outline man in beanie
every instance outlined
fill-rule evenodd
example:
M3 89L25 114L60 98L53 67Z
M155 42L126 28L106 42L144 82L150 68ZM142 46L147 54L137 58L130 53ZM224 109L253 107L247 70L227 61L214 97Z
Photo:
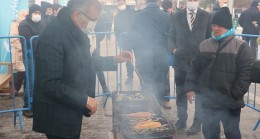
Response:
M176 100L178 120L175 124L177 131L182 132L186 130L186 123L188 116L187 110L188 104L187 98L185 93L183 89L186 75L188 69L191 63L195 56L200 43L204 40L210 37L211 31L210 22L212 16L207 12L199 8L200 0L187 0L187 8L173 14L172 18L170 22L170 28L168 36L168 48L174 55L174 65L173 65L175 72L174 76L176 85ZM192 135L196 134L201 131L201 109L200 98L196 96L195 111L192 125L186 132L187 134Z
M26 16L26 19L22 20L18 28L20 37L21 36L24 36L26 40L27 45L27 49L31 48L30 47L30 39L32 36L39 35L43 29L43 26L41 22L41 8L39 5L33 4L29 9L29 15ZM27 108L28 106L29 101L27 100L31 98L28 98L27 93L25 93L24 98L24 106L22 107ZM30 118L33 116L32 111L23 111L23 115L28 118ZM28 58L29 74L31 74L31 67L30 62L31 58L29 56ZM31 95L32 93L32 82L30 77L30 85ZM33 42L33 46L35 47L37 43L37 42L35 39ZM24 49L25 45L24 47L23 39L21 39L22 48ZM24 58L24 53L23 56ZM22 52L24 52L23 50Z
M257 21L255 22L260 23L260 12L257 7L258 6L258 2L257 1L253 1L250 7L251 8L249 8L241 13L241 17L240 15L238 22L241 26L243 28L243 32L242 33L244 34L259 35L259 31L257 29L252 23L253 21ZM247 41L250 45L252 49L253 53L256 59L257 51L257 46L256 40L257 38L244 37L243 39Z
M220 121L222 122L226 139L241 139L241 136L239 126L241 109L245 106L243 99L244 95L248 90L250 83L250 77L251 65L254 59L248 43L235 37L234 34L234 30L232 27L232 19L228 7L223 7L213 16L212 25L212 37L201 42L198 53L191 65L185 83L185 90L188 100L192 103L192 99L195 95L195 91L199 90L199 93L196 93L196 97L200 96L202 103L203 116L202 131L205 139L220 139Z

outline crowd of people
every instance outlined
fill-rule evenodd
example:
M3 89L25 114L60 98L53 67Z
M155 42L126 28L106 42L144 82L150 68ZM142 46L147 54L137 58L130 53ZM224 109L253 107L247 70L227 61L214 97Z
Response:
M146 85L141 88L155 95L160 105L166 109L171 109L170 100L164 96L170 96L170 90L169 71L169 66L174 67L174 78L176 86L176 102L178 119L175 126L178 133L185 133L189 135L194 135L202 131L205 139L220 139L220 121L222 122L226 139L241 139L239 126L241 109L244 105L243 96L248 90L250 83L250 68L257 55L257 45L255 39L244 38L244 41L235 37L235 31L232 24L232 16L227 6L228 0L217 0L212 13L207 12L199 7L201 0L187 0L186 8L174 10L172 1L165 0L161 3L157 0L147 0L146 6L136 11L123 0L118 0L118 6L117 13L113 15L109 12L103 12L101 4L96 0L69 0L67 6L42 2L41 6L34 4L29 7L29 11L21 11L11 25L10 35L20 35L25 37L29 49L31 36L39 35L39 38L33 41L35 60L35 75L34 88L31 79L29 87L33 98L33 102L28 102L28 95L24 94L24 108L28 107L28 103L32 103L32 110L22 112L28 118L33 118L33 130L47 135L48 139L79 139L80 135L83 115L89 117L97 111L97 102L95 98L95 92L96 74L101 84L104 93L110 92L102 71L115 71L118 63L126 62L127 76L126 85L133 85L134 69L132 62L134 53L135 59L135 66ZM114 23L114 30L118 46L122 48L123 52L116 56L101 57L99 53L100 49L100 42L104 39L104 35L97 35L96 51L91 55L90 48L90 40L88 36L90 31L101 32L110 32ZM23 40L11 39L14 67L17 72L15 80L15 92L17 93L25 82L24 51ZM260 13L258 9L259 3L255 0L249 9L243 11L238 21L243 29L243 33L259 35ZM192 103L195 99L195 110L193 122L186 131L188 115L187 109L188 102ZM174 59L170 66L167 61L168 56L172 54ZM28 61L33 60L29 56ZM32 72L29 67L28 72Z

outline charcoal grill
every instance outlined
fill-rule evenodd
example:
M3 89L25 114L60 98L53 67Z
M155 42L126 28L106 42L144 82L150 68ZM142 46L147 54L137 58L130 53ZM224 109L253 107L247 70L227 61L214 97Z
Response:
M116 139L169 139L173 139L173 134L174 136L175 131L171 122L168 121L168 120L161 111L157 101L150 95L146 94L146 92L136 91L120 91L118 92L113 92L112 102L113 110L113 130L115 138ZM154 121L154 120L159 121L162 125L162 127L150 130L137 131L133 129L133 127L138 121L139 120L134 120L128 117L127 114L134 113L136 112L148 112L152 113L151 119ZM146 119L138 119L141 120L148 120Z

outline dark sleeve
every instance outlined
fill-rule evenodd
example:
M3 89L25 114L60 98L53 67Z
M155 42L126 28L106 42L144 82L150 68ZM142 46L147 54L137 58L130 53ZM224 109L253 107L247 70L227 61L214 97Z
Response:
M63 46L57 42L60 39L54 38L50 38L46 41L42 39L40 39L37 50L36 51L36 73L35 75L38 79L39 87L40 85L39 89L41 89L45 96L56 101L56 102L66 106L70 108L84 112L86 111L87 95L87 93L85 93L79 92L79 90L68 85L64 83L64 64L65 54Z
M238 71L237 76L234 82L231 87L231 95L232 95L234 99L239 99L243 98L244 95L248 90L250 83L251 83L250 80L251 67L254 59L253 56L251 49L248 44L249 43L245 42L240 46L240 48L237 59L237 67Z
M170 23L169 31L168 35L167 44L168 50L172 51L174 48L177 48L176 43L176 21L175 14L171 16Z
M135 49L135 48L140 46L142 42L143 43L145 43L140 41L140 38L142 38L141 33L143 29L142 28L140 24L144 24L141 22L140 21L140 16L139 18L138 14L135 14L133 18L133 20L129 31L126 36L123 36L128 39L124 39L124 48L127 49Z
M23 22L19 25L18 29L19 31L19 35L25 37L26 41L27 48L29 48L30 40L30 39L33 35L29 26L29 25ZM21 41L22 47L25 47L23 45L24 41L22 38Z
M116 71L117 69L117 63L115 63L114 58L114 56L100 57L102 56L93 56L93 59L95 66L96 71Z
M187 75L185 81L184 87L184 91L185 93L189 91L196 91L197 93L197 82L200 72L200 53L198 50L196 53L196 56L192 62L192 63L187 72Z
M206 39L210 38L211 37L212 29L211 23L212 19L212 17L209 13L209 19L207 29Z

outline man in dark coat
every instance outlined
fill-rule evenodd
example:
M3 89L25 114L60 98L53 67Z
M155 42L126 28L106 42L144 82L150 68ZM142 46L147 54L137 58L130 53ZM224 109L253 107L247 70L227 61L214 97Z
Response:
M24 36L26 40L27 50L30 48L30 41L31 37L36 36L34 35L39 35L43 29L44 28L42 23L40 22L41 20L41 14L40 9L42 8L38 5L34 4L29 8L29 15L27 15L26 19L22 20L18 28L19 32L19 35ZM23 111L23 115L28 118L31 118L33 115L32 111ZM27 93L25 93L24 98L24 106L22 107L27 108L28 106L28 98ZM30 75L31 73L31 57L28 57L28 64L29 68L28 71ZM32 82L31 77L29 83L29 84L31 92L32 95ZM33 41L33 46L36 46L37 42L37 41L35 38ZM21 39L22 49L24 50L25 45L24 47L23 39ZM23 52L25 51L21 51ZM24 85L26 85L25 83ZM35 51L35 48L34 49ZM23 56L24 58L24 55Z
M169 67L167 64L167 35L169 28L169 23L170 15L160 10L157 0L148 0L146 8L135 13L133 22L128 38L129 43L127 43L134 52L136 60L136 67L140 74L146 86L145 86L149 93L154 93L161 104L167 103L169 107L169 100L164 99L165 94L165 76L167 76L167 70Z
M259 31L257 29L252 23L254 21L260 23L260 12L257 7L258 6L258 2L257 1L253 1L250 7L251 8L249 8L241 13L241 17L240 15L238 22L241 26L243 28L243 32L241 33L246 34L259 35ZM258 46L256 42L256 38L245 37L244 40L245 40L249 43L250 41L250 45L252 49L254 55L256 58L257 50L257 46Z
M54 18L53 13L53 8L52 10L53 5L50 3L43 1L41 1L41 11L42 15L41 16L42 20L41 22L43 23L44 27L46 27L50 21Z
M186 122L188 117L187 108L187 98L185 93L183 89L186 75L189 66L190 66L191 62L194 58L198 49L200 43L205 39L210 37L211 33L210 20L211 22L211 15L207 12L199 8L198 9L199 4L199 0L187 0L187 8L184 9L178 12L173 15L170 23L170 27L168 41L168 46L170 50L174 53L175 61L173 66L175 71L176 95L176 100L178 120L176 124L175 124L178 131L183 132L186 128ZM193 123L191 127L187 130L187 134L193 135L201 131L201 109L200 98L196 96L195 107L195 111Z
M202 115L203 119L202 126L203 134L205 139L220 139L220 120L224 128L225 139L241 139L240 129L239 128L241 108L245 106L243 99L244 99L244 95L248 90L250 83L251 66L254 58L247 42L234 37L235 32L232 28L232 17L227 7L222 7L214 16L212 20L212 31L213 29L212 37L200 43L198 53L193 62L187 76L184 91L186 92L188 99L191 103L196 90L200 90L196 95L201 97L202 104Z
M95 96L96 70L117 70L116 62L131 61L131 54L126 52L115 57L91 57L90 48L90 40L87 35L87 28L89 21L95 21L99 17L101 6L97 0L70 0L67 6L61 9L57 17L50 23L39 37L39 42L37 46L35 62L35 92L33 96L33 109L34 113L33 122L33 130L37 132L45 133L48 139L79 139L81 130L83 115L90 116L97 111L97 103L94 98Z
M118 3L118 10L117 14L114 19L114 27L115 35L116 35L119 46L120 47L124 48L124 41L120 39L126 39L128 38L123 38L127 36L127 34L129 31L132 24L133 19L134 11L130 6L126 5L126 1L124 0L119 0ZM126 85L132 85L133 79L133 71L134 73L133 64L131 63L126 63L127 73L127 77L128 77L126 81L125 82ZM128 49L128 51L133 51L130 49Z

